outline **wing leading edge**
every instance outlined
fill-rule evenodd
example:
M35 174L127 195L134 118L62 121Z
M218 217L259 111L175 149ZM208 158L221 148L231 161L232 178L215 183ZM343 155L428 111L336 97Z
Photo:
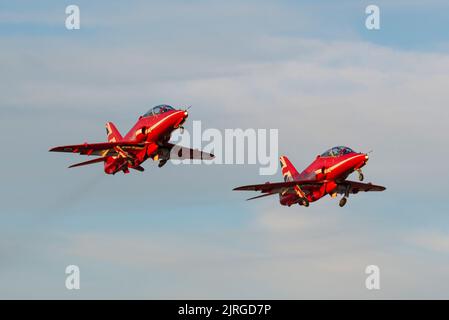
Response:
M145 147L144 143L129 142L125 142L118 142L96 143L91 144L85 143L86 144L73 145L61 146L53 148L48 151L53 152L59 152L78 153L82 155L93 155L105 157L108 156L115 156L119 154L119 149L123 149L125 151L137 150L138 151Z

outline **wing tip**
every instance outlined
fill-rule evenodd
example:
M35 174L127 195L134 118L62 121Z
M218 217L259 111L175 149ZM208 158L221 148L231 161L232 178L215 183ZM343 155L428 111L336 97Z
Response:
M215 155L211 153L203 152L205 151L198 150L201 154L201 160L213 160L215 157Z
M373 186L373 187L379 189L374 191L385 191L387 188L385 186L375 185L370 182L367 184Z

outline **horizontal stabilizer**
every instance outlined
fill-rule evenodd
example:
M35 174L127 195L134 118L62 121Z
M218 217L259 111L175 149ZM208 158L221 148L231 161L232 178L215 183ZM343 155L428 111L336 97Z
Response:
M246 199L247 201L256 199L269 196L277 194L278 193L267 193L265 194L264 194L257 196Z
M74 164L68 167L71 168L81 166L89 165L92 164L106 161L107 157L101 157L99 158L98 158L91 160L75 164Z

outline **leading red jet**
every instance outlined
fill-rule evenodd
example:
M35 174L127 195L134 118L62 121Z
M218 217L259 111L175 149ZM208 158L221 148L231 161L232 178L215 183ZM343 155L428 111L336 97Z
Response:
M192 149L179 146L169 143L171 133L178 128L183 130L183 125L188 116L187 110L177 110L168 105L160 105L153 108L142 116L140 116L137 122L123 138L119 131L112 122L106 123L106 129L108 142L91 144L87 143L76 145L61 146L50 149L50 151L57 152L64 152L77 153L90 156L99 156L98 158L72 165L69 168L104 162L104 170L106 174L114 174L120 171L125 173L129 173L129 168L144 172L144 168L140 165L147 159L150 158L156 161L159 160L158 166L161 167L171 158L182 159L197 159L210 160L214 158L214 155L197 150Z
M351 148L340 146L330 149L317 157L305 170L299 173L286 156L280 156L280 162L285 182L269 183L243 186L235 188L234 190L245 191L249 190L254 191L260 191L264 194L248 199L249 200L279 194L280 205L289 206L296 204L308 207L310 203L318 200L328 194L334 199L338 194L344 194L339 203L341 208L345 205L350 194L355 194L361 191L384 191L386 187L371 184L346 180L349 175L355 171L358 172L359 181L363 181L364 177L361 169L367 162L369 158L368 154L354 152Z

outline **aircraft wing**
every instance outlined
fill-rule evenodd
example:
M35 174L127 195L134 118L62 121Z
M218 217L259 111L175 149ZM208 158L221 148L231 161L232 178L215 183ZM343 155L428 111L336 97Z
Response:
M61 152L78 153L82 155L94 155L103 157L110 156L116 156L122 151L126 153L129 151L135 150L138 151L144 148L145 144L141 143L132 142L128 142L123 141L119 142L95 143L91 144L86 143L77 145L73 145L61 146L50 149L49 151L54 152Z
M129 155L129 151L140 151L149 143L144 143L120 141L121 142L115 142L95 143L91 144L87 143L76 145L61 146L50 149L51 152L59 152L78 153L82 155L92 155L104 157L111 156L115 156L121 154ZM162 148L166 148L174 158L182 160L185 159L195 159L210 160L214 158L215 156L209 153L176 145L170 143L166 143L157 147Z
M314 186L320 186L327 181L306 180L298 180L294 181L282 182L272 183L268 182L264 184L248 185L239 187L232 189L235 191L260 191L263 193L268 193L272 194L281 192L286 189L291 188L297 185L299 185L302 190L303 187Z
M348 192L354 194L355 194L361 191L367 192L370 191L382 191L386 190L386 188L382 186L371 184L373 183L366 183L351 181L345 180L345 181L338 183L337 192L341 194L345 194L347 188L349 188Z
M167 148L170 152L170 158L179 160L192 159L211 160L216 157L214 155L210 153L204 152L200 150L184 147L170 143L166 143L161 146Z

